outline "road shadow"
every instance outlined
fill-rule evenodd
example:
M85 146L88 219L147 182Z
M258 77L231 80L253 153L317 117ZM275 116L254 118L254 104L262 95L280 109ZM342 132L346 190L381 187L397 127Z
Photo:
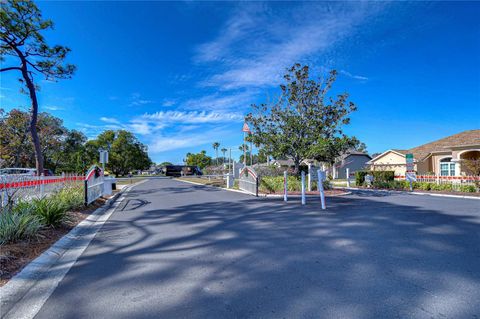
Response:
M297 199L286 204L278 199L242 197L235 201L222 200L180 205L166 209L156 209L148 204L139 214L118 215L107 222L86 253L80 258L50 299L56 302L43 308L38 319L52 311L55 304L68 304L75 300L75 307L55 309L61 318L88 318L100 299L103 306L118 304L119 309L105 308L114 312L116 318L388 318L477 318L480 311L480 240L478 218L469 214L452 215L442 207L426 208L421 206L393 204L385 198L372 198L358 194L358 196L328 198L328 211L320 211L318 199L309 199L308 205L302 207ZM162 188L164 192L175 194L194 192L196 188L191 186L186 189ZM135 195L153 194L148 189ZM87 290L88 294L77 292Z

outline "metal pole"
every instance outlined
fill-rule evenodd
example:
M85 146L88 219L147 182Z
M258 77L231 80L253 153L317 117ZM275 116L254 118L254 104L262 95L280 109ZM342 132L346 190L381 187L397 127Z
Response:
M233 174L233 169L231 161L232 160L231 155L231 148L229 148L229 174L231 169L231 173Z
M346 173L347 183L347 187L350 187L350 173L349 168L346 168Z
M287 202L288 200L287 192L288 188L287 171L284 171L284 201Z
M245 143L246 137L246 132L242 132L244 133L243 144L244 160L243 158L244 166L248 166L246 164L246 147Z
M301 204L304 205L306 204L305 187L305 173L303 170L301 173L301 193L302 191L301 198Z
M250 158L251 166L253 166L253 142L251 139L250 144Z
M323 184L323 175L321 170L317 170L318 178L318 186L321 202L321 204L322 210L326 209L325 198Z

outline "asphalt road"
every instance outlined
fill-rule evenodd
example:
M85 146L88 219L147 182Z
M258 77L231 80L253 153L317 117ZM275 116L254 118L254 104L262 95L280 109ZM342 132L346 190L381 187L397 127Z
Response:
M480 201L409 195L377 195L369 193L328 199L328 211L322 212L318 201L310 199L304 208L297 200L285 204L279 199L260 199L237 193L170 180L147 181L132 190L43 306L36 318L315 318L480 318Z

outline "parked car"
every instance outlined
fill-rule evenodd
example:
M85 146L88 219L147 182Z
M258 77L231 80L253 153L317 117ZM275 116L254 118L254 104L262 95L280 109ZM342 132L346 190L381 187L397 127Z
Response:
M171 176L176 177L192 175L202 175L202 172L198 166L177 165L166 165L164 171L166 176Z
M36 170L32 168L2 168L4 169L0 169L0 175L36 175Z

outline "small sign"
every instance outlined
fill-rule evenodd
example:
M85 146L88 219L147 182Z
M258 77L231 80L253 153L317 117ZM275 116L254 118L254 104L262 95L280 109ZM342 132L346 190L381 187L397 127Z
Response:
M98 161L102 164L107 164L108 162L108 151L104 150L100 150L99 153L100 151L100 161Z
M243 125L242 132L251 133L250 129L247 123L245 122Z
M365 175L364 179L367 185L367 186L371 186L374 180L374 179L373 175L368 174L366 175Z
M414 172L414 158L412 153L409 153L405 155L406 161L406 171L409 172Z
M415 172L406 172L406 180L410 182L416 182L417 180L417 178Z

